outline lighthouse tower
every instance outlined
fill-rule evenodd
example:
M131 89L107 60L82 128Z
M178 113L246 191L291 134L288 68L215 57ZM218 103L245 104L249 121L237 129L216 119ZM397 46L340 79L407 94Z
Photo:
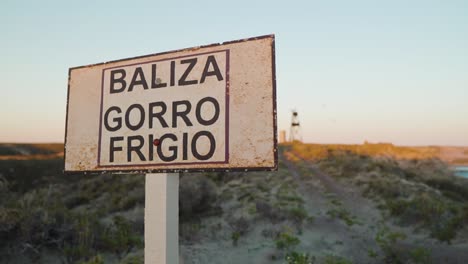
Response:
M300 124L298 117L298 112L295 110L292 111L291 123L290 132L290 136L289 140L290 142L297 141L302 141L301 129Z

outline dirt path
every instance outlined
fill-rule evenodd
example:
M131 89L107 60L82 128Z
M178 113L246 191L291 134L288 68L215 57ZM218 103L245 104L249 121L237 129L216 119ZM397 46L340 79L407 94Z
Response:
M360 224L354 225L342 233L343 237L348 236L360 238L354 244L350 246L353 258L356 263L379 263L378 259L370 259L362 256L368 253L369 249L376 250L375 236L378 231L377 226L384 224L388 227L395 231L402 232L408 235L408 239L399 242L394 245L403 252L412 248L423 247L430 251L432 263L468 263L468 243L454 244L446 244L429 237L429 235L421 232L415 233L411 226L404 227L398 226L392 219L384 218L374 202L362 196L358 188L344 185L320 170L316 165L297 154L286 149L281 152L281 161L285 163L296 180L301 181L301 175L299 169L293 160L305 167L311 174L311 176L318 180L326 192L332 193L342 203L342 207L349 211L353 215L357 216L357 220ZM297 190L303 193L306 197L310 195L302 183ZM326 223L320 223L325 230L329 228ZM335 225L331 232L335 231L339 226Z
M307 165L307 167L314 175L314 177L317 177L323 185L327 190L327 191L332 192L341 197L345 198L345 193L343 189L330 176L323 173L313 164L309 163L300 156L299 155L288 150L281 151L281 159L287 166L290 170L293 175L300 181L300 178L296 168L294 166L292 160L299 160Z
M372 224L376 225L382 218L380 211L374 202L362 196L359 190L353 186L346 186L336 180L331 176L323 172L313 163L305 159L299 155L288 150L285 150L282 154L283 158L283 162L285 162L289 168L293 169L294 166L290 159L299 160L302 165L307 169L311 176L319 180L321 184L325 189L325 191L334 195L343 205L346 208L353 214L361 218L365 218L367 223L371 222Z
M375 236L377 232L377 226L382 219L380 212L373 202L361 196L360 193L351 190L355 188L347 188L330 176L320 171L315 164L310 163L287 149L283 149L280 153L280 161L285 164L296 181L298 186L297 190L303 197L306 202L305 206L308 211L314 214L315 220L315 225L311 230L307 230L305 237L313 238L322 240L326 245L328 241L328 248L316 243L311 245L314 250L318 249L348 257L357 263L373 263L377 260L369 258L368 251L374 251L378 253L379 249L375 241ZM306 168L301 173L301 166ZM335 239L335 243L331 242Z
M375 224L382 220L381 212L378 208L375 202L367 198L363 197L360 189L350 185L348 182L347 185L337 182L333 177L327 174L322 172L316 165L300 156L300 158L308 169L323 182L325 186L329 186L329 190L335 193L339 197L341 198L346 207L351 209L356 215L360 215L366 218Z

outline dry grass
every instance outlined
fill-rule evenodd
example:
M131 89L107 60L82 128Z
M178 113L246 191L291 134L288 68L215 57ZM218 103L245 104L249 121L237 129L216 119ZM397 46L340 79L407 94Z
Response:
M419 160L426 159L437 158L440 152L439 147L406 147L398 146L388 143L382 143L374 144L367 143L360 145L329 144L292 144L292 149L294 152L299 154L304 158L311 160L319 160L330 156L331 155L339 153L349 153L366 156L377 157L390 157L398 159L404 159L408 160L415 159Z
M459 159L455 159L451 162L454 164L458 164L462 165L464 164L468 164L468 158L457 158Z

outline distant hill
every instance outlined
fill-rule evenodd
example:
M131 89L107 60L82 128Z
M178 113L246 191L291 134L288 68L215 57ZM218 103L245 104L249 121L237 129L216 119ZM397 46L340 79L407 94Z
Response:
M411 146L397 146L390 143L366 143L362 144L307 144L293 144L293 148L297 151L302 153L308 158L315 160L322 158L333 152L345 152L374 157L391 157L397 159L408 160L439 159L450 165L468 165L468 147L444 146L419 146L415 147Z
M37 143L33 144L27 143L0 143L0 159L39 159L55 157L59 156L63 156L64 145L61 143Z
M437 158L451 165L468 165L468 147L444 146L420 146L416 147L402 146L397 146L390 143L377 143L373 144L367 142L363 144L300 144L294 147L299 151L305 151L309 158L315 159L323 157L327 152L334 151L342 151L354 153L360 155L375 156L384 156L393 157L399 159L418 159ZM63 156L64 144L60 143L0 143L0 160L5 160L46 159ZM285 143L286 146L291 143Z

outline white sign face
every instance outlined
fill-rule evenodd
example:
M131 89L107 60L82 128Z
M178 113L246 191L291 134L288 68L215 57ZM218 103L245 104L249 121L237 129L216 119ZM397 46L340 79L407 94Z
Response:
M274 57L274 36L265 36L256 38L122 60L70 69L69 80L65 153L65 172L91 171L120 171L143 172L203 170L274 170L277 166L276 131L276 111Z

